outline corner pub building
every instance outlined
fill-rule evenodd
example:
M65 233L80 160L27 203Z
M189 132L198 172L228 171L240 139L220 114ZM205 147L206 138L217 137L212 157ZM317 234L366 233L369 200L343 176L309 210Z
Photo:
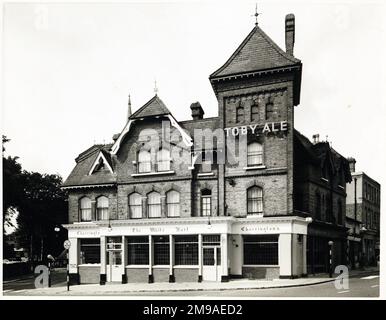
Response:
M346 235L344 216L345 208L345 185L351 178L347 160L330 147L329 143L316 141L312 143L294 129L294 107L300 103L302 64L293 54L295 31L295 17L290 13L285 20L285 51L273 42L257 24L225 64L211 75L209 79L218 101L218 117L204 118L204 111L199 102L191 104L192 120L177 121L157 94L131 115L130 99L127 123L121 133L114 135L112 144L92 146L77 157L75 167L63 185L68 192L69 223L65 225L71 245L69 252L69 270L71 283L145 282L227 281L231 278L267 279L300 277L316 271L327 271L330 263L328 242L333 241L333 263L340 264L344 258ZM222 132L211 147L204 138L216 130ZM231 145L235 145L235 153L228 152ZM165 130L171 131L170 138L165 134ZM238 155L240 161L230 161ZM152 140L159 140L156 148ZM195 129L204 129L201 134Z

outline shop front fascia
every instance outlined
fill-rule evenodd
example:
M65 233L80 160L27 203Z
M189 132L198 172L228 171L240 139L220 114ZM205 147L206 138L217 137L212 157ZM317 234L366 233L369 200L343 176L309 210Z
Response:
M243 237L254 235L276 235L278 239L278 260L276 268L280 271L278 275L283 278L292 278L306 274L306 249L308 219L292 216L282 217L249 217L245 218L225 217L209 217L132 220L99 221L95 222L77 223L66 225L71 245L69 252L69 269L71 277L81 283L130 282L134 280L139 282L178 281L227 281L231 277L243 277L244 260L243 255ZM175 240L184 236L194 236L198 253L197 259L190 265L179 265L176 260ZM128 264L128 239L145 239L148 249L145 263L138 264ZM86 239L99 239L100 249L100 258L99 263L86 263L81 256L80 242L90 242ZM156 261L154 252L157 240L160 236L168 243L169 257L166 264L161 265Z

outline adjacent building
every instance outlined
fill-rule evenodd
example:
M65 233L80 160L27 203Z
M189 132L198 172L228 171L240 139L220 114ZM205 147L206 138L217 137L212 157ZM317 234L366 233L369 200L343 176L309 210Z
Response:
M381 187L379 183L363 172L355 171L356 160L353 158L349 158L351 172L353 183L347 185L347 193L346 204L347 208L346 215L346 225L349 229L348 234L348 244L349 248L348 253L349 261L349 265L353 268L376 265L379 260L380 248L380 191Z
M218 101L218 117L205 118L203 108L198 101L191 104L192 120L178 121L157 94L132 114L130 101L127 123L121 133L114 135L112 144L92 146L77 157L75 167L63 185L69 195L69 224L65 225L71 242L69 253L69 269L71 281L77 283L208 281L226 281L230 278L291 278L305 276L308 272L327 271L333 263L340 264L345 256L345 188L351 177L347 160L339 154L326 142L312 143L294 129L294 108L300 101L302 62L293 55L295 33L295 17L291 14L285 18L285 51L276 45L257 24L227 61L208 77ZM333 258L330 262L329 249L333 246Z

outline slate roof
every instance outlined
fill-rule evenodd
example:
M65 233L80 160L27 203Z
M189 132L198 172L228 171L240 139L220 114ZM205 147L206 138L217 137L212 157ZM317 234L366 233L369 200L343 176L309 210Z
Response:
M301 61L295 58L281 49L278 45L276 45L273 41L260 27L256 25L233 54L231 56L223 66L211 74L210 78L222 77L237 74L276 68L282 67L286 67L301 63Z
M158 96L159 95L156 95L151 99L143 106L131 115L130 118L131 119L146 117L151 117L161 115L170 114L170 112L164 103Z
M315 164L323 165L325 161L330 161L332 168L333 172L339 171L340 167L343 166L346 181L349 182L351 181L351 175L350 171L349 164L346 158L333 149L328 142L320 142L316 144L311 143L308 138L303 135L298 131L294 129L294 143L299 143L302 147L305 152L304 156L307 156L309 160Z
M106 170L95 172L91 175L88 174L98 156L101 151L111 167L114 168L109 151L111 144L105 145L95 145L80 154L76 159L76 164L74 168L68 177L62 185L63 187L76 186L90 185L107 184L116 183L116 178L115 174L111 174L110 170Z

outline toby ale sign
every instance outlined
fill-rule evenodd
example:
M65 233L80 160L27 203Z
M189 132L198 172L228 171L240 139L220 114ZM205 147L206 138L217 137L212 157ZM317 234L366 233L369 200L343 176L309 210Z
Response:
M261 134L275 133L282 132L286 132L288 129L288 125L287 121L282 121L278 122L269 122L265 123L262 127L256 124L252 125L248 125L236 127L226 128L224 130L226 134L226 136L228 136L233 135L231 136L245 135L249 133L258 135Z

